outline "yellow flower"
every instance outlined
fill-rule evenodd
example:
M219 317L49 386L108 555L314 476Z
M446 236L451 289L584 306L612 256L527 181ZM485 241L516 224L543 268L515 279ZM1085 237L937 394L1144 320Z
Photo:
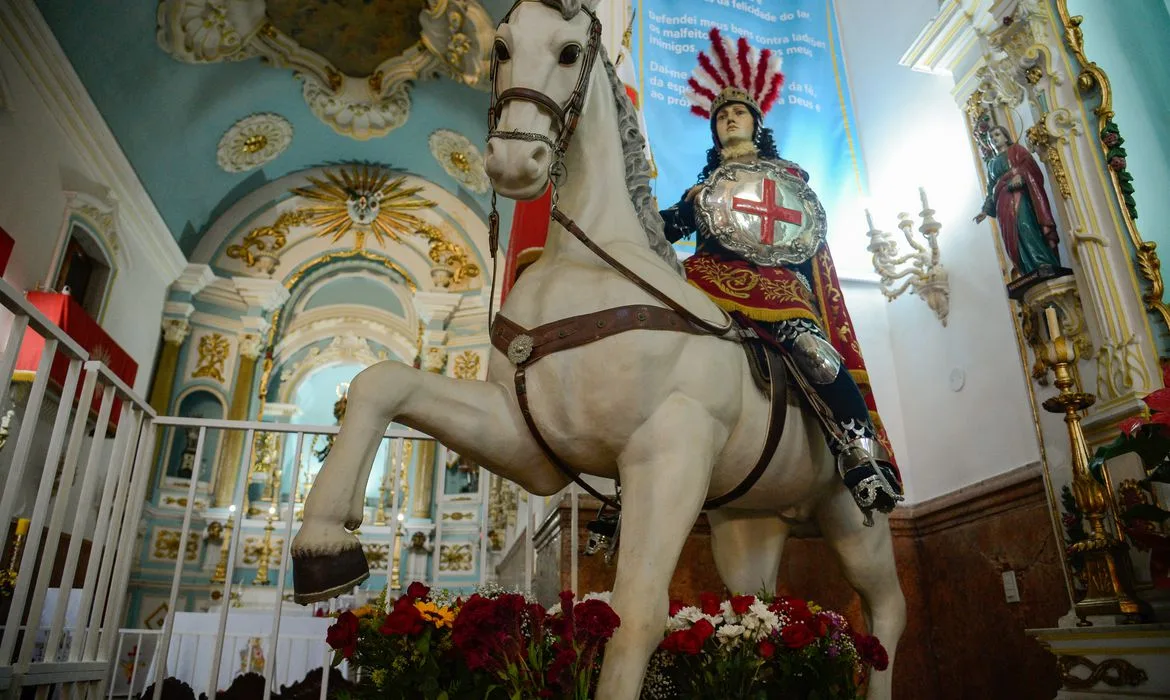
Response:
M377 688L382 688L385 682L387 673L386 669L376 669L371 672L371 679Z
M367 604L351 611L359 619L375 615L379 612L374 606Z
M808 601L808 607L810 611L815 614L823 611L824 609L823 607L811 601Z
M436 628L452 627L455 615L449 608L437 606L434 602L415 601L414 605L422 615L423 619L434 624Z

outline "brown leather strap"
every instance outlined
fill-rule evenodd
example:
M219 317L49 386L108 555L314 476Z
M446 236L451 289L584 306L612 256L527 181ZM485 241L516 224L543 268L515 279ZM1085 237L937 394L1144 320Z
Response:
M563 129L565 124L565 114L560 105L548 96L534 89L523 87L511 87L500 93L496 99L497 109L501 109L508 100L517 100L533 102L545 108L553 117L555 127L559 130Z
M652 285L612 256L590 239L571 218L566 215L554 204L551 210L551 217L569 232L591 251L641 289L654 297L708 334L724 336L736 326L730 318L725 326L713 324L696 315Z
M526 330L500 313L496 315L491 334L492 344L519 366L529 365L546 356L631 330L661 330L701 334L700 330L672 310L650 305L629 305L572 317L545 324L530 330ZM509 349L515 338L523 335L532 338L531 352L521 359L509 354Z
M560 459L544 439L537 426L532 416L527 397L526 372L525 365L521 364L517 368L515 374L515 387L518 405L531 435L545 454L546 458L566 477L571 480L591 495L610 507L620 511L620 505L613 499L599 492L582 479L579 473Z
M724 495L709 499L703 505L703 510L718 508L746 494L766 470L770 463L782 435L787 413L786 380L786 372L784 364L775 353L768 351L767 355L771 382L771 398L767 433L761 456L752 470L742 482Z

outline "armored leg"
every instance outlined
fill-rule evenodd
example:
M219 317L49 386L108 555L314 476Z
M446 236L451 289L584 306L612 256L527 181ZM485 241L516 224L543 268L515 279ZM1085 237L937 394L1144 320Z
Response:
M790 355L806 387L814 393L830 449L837 459L839 473L866 517L866 524L872 524L872 510L889 513L904 498L889 455L879 442L861 391L843 364L841 357L816 324L803 318L768 324L775 338Z

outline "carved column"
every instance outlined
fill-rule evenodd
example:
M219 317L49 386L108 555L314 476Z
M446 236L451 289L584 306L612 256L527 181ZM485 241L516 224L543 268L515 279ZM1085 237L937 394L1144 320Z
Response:
M420 332L418 342L418 367L442 375L448 365L448 352L446 347L448 336L447 326L461 299L459 294L436 292L417 292L414 298L414 304L420 320ZM432 506L434 499L435 465L436 452L433 441L424 441L419 444L415 466L410 514L412 518L429 519L433 517Z
M1142 410L1140 398L1161 385L1159 364L1144 291L1137 282L1130 245L1136 245L1124 211L1119 210L1113 179L1103 169L1100 123L1103 113L1090 104L1098 77L1081 63L1083 56L1075 26L1066 27L1064 4L1024 0L1017 3L998 3L991 0L944 0L939 13L904 57L903 62L925 72L945 72L956 76L955 98L972 115L982 110L992 115L1023 143L1028 144L1045 166L1058 228L1074 269L1088 340L1083 346L1095 352L1078 365L1087 386L1100 400L1084 424L1092 442L1103 438L1121 419Z
M148 404L160 415L165 415L169 410L170 402L172 397L180 350L190 331L190 324L186 317L165 317L162 322L163 344L156 368Z
M227 416L229 420L243 420L247 418L256 366L260 353L262 341L260 333L243 333L238 340L240 360L236 374ZM216 474L213 498L214 505L225 507L231 503L241 467L243 452L245 431L231 430L224 435L222 455Z

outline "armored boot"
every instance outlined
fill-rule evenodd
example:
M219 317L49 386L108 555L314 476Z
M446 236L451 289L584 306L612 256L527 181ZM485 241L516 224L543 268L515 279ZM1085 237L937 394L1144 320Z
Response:
M873 511L877 510L883 513L890 513L899 501L904 500L900 483L895 473L888 453L875 437L862 436L853 438L836 449L838 471L864 516L866 526L873 526ZM846 428L848 433L863 432ZM869 433L867 425L862 430Z
M775 338L789 355L801 385L822 423L830 449L837 459L839 473L865 517L865 525L873 526L873 510L889 513L898 502L905 499L890 456L877 439L865 400L857 384L844 365L842 358L817 325L805 319L793 319L772 324Z

